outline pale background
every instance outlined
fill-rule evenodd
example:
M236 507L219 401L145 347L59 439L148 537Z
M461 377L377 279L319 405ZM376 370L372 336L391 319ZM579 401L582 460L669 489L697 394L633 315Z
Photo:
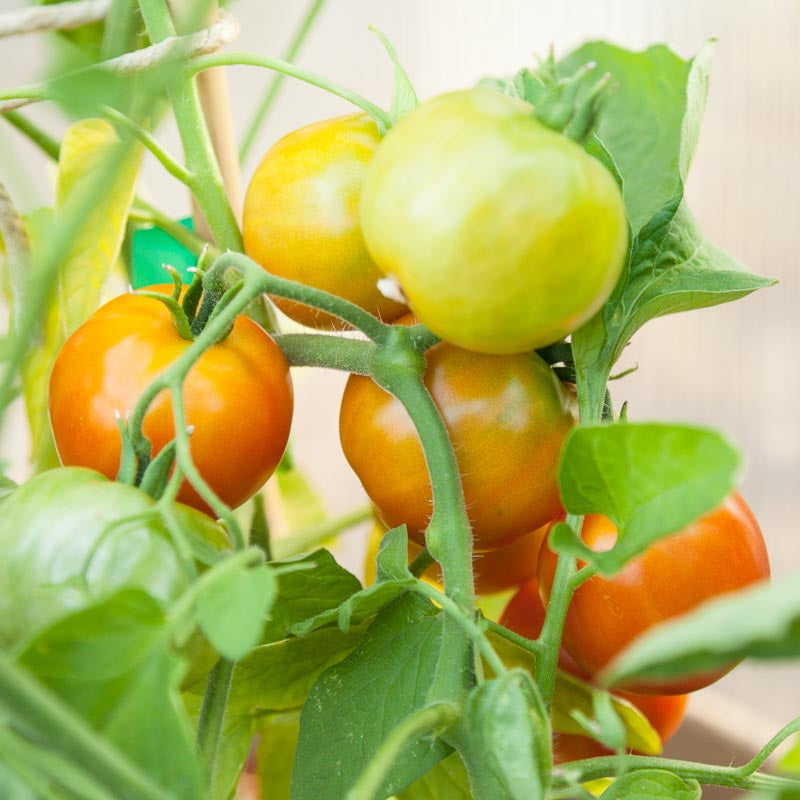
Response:
M658 320L639 333L619 364L621 369L639 362L640 370L613 387L616 404L627 398L632 419L684 420L712 425L725 431L748 455L742 491L762 522L775 575L800 570L796 515L800 485L800 425L797 402L800 281L796 257L800 204L800 114L798 110L800 0L413 0L328 0L297 61L388 107L393 68L366 25L376 24L392 39L421 97L472 84L486 74L507 75L545 53L551 44L564 53L586 39L603 38L635 49L665 40L684 58L693 54L709 36L719 38L705 123L687 189L688 201L712 242L738 256L756 272L780 279L781 284L735 304ZM338 402L344 376L307 370L299 380L295 435L297 455L335 514L363 503L363 493L339 451L337 428ZM716 691L739 698L758 710L767 729L800 713L800 669L796 665L764 666L747 664L717 685ZM232 48L280 56L307 4L303 1L241 0L229 8L242 21L242 34ZM262 152L280 136L300 125L349 110L345 103L315 88L287 81L244 171L245 183ZM0 127L0 175L23 211L51 201L51 174L34 149L5 126ZM3 89L34 80L46 61L47 45L43 36L0 41ZM229 72L237 131L242 134L269 76L255 68L237 67ZM185 192L154 163L147 166L145 193L176 217L188 212ZM345 560L355 568L360 560L361 532L350 537ZM174 132L168 125L158 135L174 153L180 152ZM36 109L34 117L58 129L64 125L46 109ZM2 456L9 457L13 439L7 427ZM0 0L0 12L19 7L17 2ZM24 453L15 444L17 462Z

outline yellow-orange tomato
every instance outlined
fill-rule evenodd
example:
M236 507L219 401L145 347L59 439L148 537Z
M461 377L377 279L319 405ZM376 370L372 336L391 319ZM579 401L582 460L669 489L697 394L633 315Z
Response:
M522 585L506 607L500 618L500 624L529 639L535 639L540 635L546 613L539 594L538 582L533 578ZM678 729L684 716L688 699L686 695L639 695L623 692L615 692L614 694L634 704L647 718L663 742L668 741ZM610 752L598 742L588 737L572 734L556 733L553 740L554 763L560 764L575 760L605 755ZM590 676L586 674L562 646L559 656L559 668L584 680L590 680Z
M522 584L536 575L538 558L544 536L548 529L546 525L536 530L524 535L505 546L493 550L475 554L473 569L476 594L481 595L497 594ZM365 581L368 586L375 582L375 560L381 539L385 532L384 525L377 523L371 532L365 562ZM423 578L431 580L438 584L442 583L441 569L435 562L425 573ZM408 549L409 564L421 552L422 548L409 540Z
M331 292L356 304L386 321L391 321L408 311L405 306L385 298L375 285L382 275L368 254L363 239L359 217L361 186L366 168L380 140L375 122L363 114L320 121L288 134L267 152L255 172L246 195L243 218L244 252L271 273ZM308 306L275 298L275 302L287 315L306 325L320 328L347 327L339 319Z
M49 384L49 412L56 447L63 465L89 467L113 479L119 470L121 439L116 416L128 417L147 386L192 345L178 334L169 311L160 301L141 295L129 294L117 297L96 311L65 343L56 360ZM190 450L198 471L220 498L231 507L239 506L260 488L276 468L287 443L293 410L293 391L287 360L270 336L248 317L238 316L229 337L208 349L192 367L183 385L186 422L192 428ZM157 396L144 419L143 432L150 440L154 455L175 437L170 393L165 391ZM203 511L211 511L191 485L185 480L178 493L178 500ZM169 295L172 285L148 288Z
M636 638L657 624L691 611L704 602L768 578L770 573L766 547L758 524L750 509L738 494L731 494L721 506L695 522L679 533L657 541L641 555L633 559L613 578L594 576L578 588L572 599L565 622L563 643L576 662L591 675L597 674ZM716 681L736 665L731 664L722 669L675 679L630 681L623 686L631 691L661 694L680 694L696 690ZM582 536L588 547L598 551L611 549L618 533L609 519L598 515L590 515L584 521ZM545 542L539 560L539 585L543 601L548 602L557 559Z
M561 446L574 423L572 401L549 366L535 352L506 356L480 355L443 342L428 350L425 383L441 413L454 447L474 537L474 549L479 552L500 547L554 519L562 511L556 475ZM422 545L431 510L432 497L428 473L418 435L402 404L367 377L350 376L343 397L340 416L340 433L343 451L385 524L392 528L406 522L410 538Z

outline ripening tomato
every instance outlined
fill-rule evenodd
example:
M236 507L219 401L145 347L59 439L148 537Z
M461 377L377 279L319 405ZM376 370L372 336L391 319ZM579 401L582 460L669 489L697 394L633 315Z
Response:
M496 594L521 585L536 575L538 558L542 543L549 526L545 525L535 531L523 535L505 546L492 550L474 554L473 570L475 581L475 593L481 596ZM375 560L381 540L386 531L385 527L378 522L371 531L364 565L365 585L371 585L375 580L376 571ZM442 582L441 570L435 562L423 575L423 579L432 581L440 586ZM409 564L421 552L422 548L409 540L408 547Z
M57 356L50 380L48 399L51 425L58 454L64 465L89 467L113 479L118 471L122 445L116 416L128 417L145 388L192 344L178 335L169 311L160 301L134 293L117 297L99 309L71 335ZM287 443L293 410L293 393L287 360L270 336L248 317L238 316L229 337L208 349L192 367L183 385L186 422L192 429L190 444L192 458L201 475L222 500L231 507L239 506L260 488L276 468ZM175 437L170 393L164 391L151 404L142 426L155 454ZM178 500L205 512L211 510L186 480L178 492ZM169 294L173 286L155 286L149 290Z
M406 307L384 297L377 289L377 282L382 276L367 252L360 226L359 207L363 175L381 139L375 122L365 114L319 121L288 134L268 151L256 170L246 194L243 216L243 236L245 253L271 273L331 292L358 305L389 323L408 311ZM277 305L289 316L305 325L321 328L346 328L341 320L304 304L274 298Z
M554 519L562 511L556 474L561 447L574 422L572 401L549 366L534 352L510 356L494 356L470 352L443 342L428 350L425 383L441 412L455 450L474 537L474 549L479 552L500 547ZM423 452L415 429L402 404L367 377L352 375L347 382L341 406L340 435L344 453L387 527L407 523L409 538L422 545L433 499Z
M726 593L737 591L769 577L770 571L765 543L756 519L742 498L734 493L718 508L693 523L679 533L661 539L631 561L613 578L594 576L578 588L572 599L565 622L563 643L576 662L589 674L597 674L636 638L657 624L693 610L701 604ZM624 683L624 687L632 691L662 694L680 694L696 690L716 681L736 665L706 673L668 680L643 679ZM609 550L616 540L616 528L606 517L591 515L584 520L582 536L586 544L593 550ZM557 558L545 541L539 561L539 584L543 602L547 602L552 584Z
M538 122L529 104L483 87L442 95L420 105L389 131L367 170L361 201L362 228L369 251L382 272L396 276L418 319L445 340L465 348L488 353L519 353L551 343L580 327L605 303L620 274L627 254L628 228L621 191L610 173L576 143Z
M533 579L523 584L509 602L499 620L500 624L529 639L537 639L544 623L545 612L540 596L537 581ZM683 719L688 699L686 695L639 695L623 692L613 692L616 696L631 702L645 715L664 743L674 735ZM591 738L573 734L556 733L553 738L554 763L560 764L579 759L606 755L611 752ZM584 680L590 680L590 676L579 666L562 646L559 656L559 668Z

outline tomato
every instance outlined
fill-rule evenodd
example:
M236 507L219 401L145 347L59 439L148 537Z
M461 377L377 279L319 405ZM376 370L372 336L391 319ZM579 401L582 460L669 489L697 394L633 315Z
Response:
M475 554L473 569L475 580L475 593L482 596L501 593L508 589L521 585L536 575L538 558L542 543L547 530L547 525L516 539L506 546L485 552ZM374 584L376 572L375 560L381 540L386 531L383 525L376 523L371 531L365 561L365 585ZM442 575L438 564L434 563L423 575L423 579L430 580L438 586L442 584ZM421 552L422 548L409 540L408 549L409 564Z
M422 104L389 131L369 167L362 192L361 217L366 244L377 265L387 274L396 276L416 316L441 338L468 349L490 353L518 353L552 343L581 326L605 303L620 274L627 255L628 229L621 192L610 172L572 141L535 120L530 105L488 89L479 88L442 95Z
M561 512L556 473L561 447L574 422L571 400L550 367L535 353L501 356L473 353L443 342L428 350L425 383L441 412L455 450L477 551L492 550L544 525ZM344 453L387 527L407 524L410 538L422 545L431 510L432 498L426 463L416 431L402 404L367 377L354 375L348 379L341 406L340 435Z
M406 307L384 297L375 286L381 274L366 251L359 219L359 205L363 176L380 140L376 124L368 116L356 115L321 121L290 133L268 151L256 170L246 194L243 218L243 234L245 253L271 273L337 294L389 322L407 312ZM275 302L286 314L305 325L324 328L343 328L345 324L337 318L305 305L275 298Z
M612 578L593 576L575 592L566 618L563 640L565 647L583 669L594 676L635 639L659 623L691 611L701 604L726 593L736 591L769 577L770 572L766 547L758 524L750 509L738 494L731 494L721 506L690 525L680 533L659 540ZM629 690L662 694L681 694L707 686L726 674L735 664L712 672L669 680L641 680L623 684ZM595 550L608 550L616 540L616 529L606 517L591 515L585 519L582 535L586 545ZM545 543L539 561L539 583L543 601L547 602L552 584L557 557Z
M162 519L154 512L155 502L136 487L113 482L90 470L72 467L55 469L38 475L16 489L3 502L0 518L0 648L9 649L37 630L122 588L139 588L166 604L188 588L188 580ZM220 551L231 548L224 530L205 515L185 506L175 505L175 512L182 529L198 555L202 549Z
M545 611L541 600L537 581L533 579L523 584L509 602L499 620L500 624L529 639L537 639L544 623ZM623 692L614 692L615 695L632 703L646 716L664 743L674 735L683 719L688 699L686 695L639 695ZM575 760L610 754L608 750L595 740L579 735L558 733L553 736L554 763L560 764ZM591 680L588 676L562 646L559 656L559 668L584 680Z
M121 439L115 414L128 417L145 388L192 344L178 335L169 311L160 301L130 293L116 298L96 311L65 343L55 362L49 385L49 412L55 443L63 465L91 467L112 479L118 472L121 449ZM192 426L191 455L202 476L227 505L239 506L262 486L279 462L288 439L294 402L287 361L273 340L251 319L239 316L229 337L207 350L193 366L184 383L184 402L187 425ZM163 391L151 405L142 427L155 453L175 437L170 394ZM204 511L209 509L194 488L184 481L177 499ZM173 287L159 286L150 289L168 294Z

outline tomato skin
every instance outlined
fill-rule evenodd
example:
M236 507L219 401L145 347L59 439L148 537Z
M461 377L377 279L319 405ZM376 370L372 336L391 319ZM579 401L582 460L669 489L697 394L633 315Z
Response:
M479 88L442 95L422 104L389 131L369 167L362 192L361 219L368 250L382 271L398 278L414 314L439 337L465 348L488 353L519 353L549 344L578 328L600 308L613 290L627 255L628 229L621 192L609 172L575 143L535 120L530 105L488 89Z
M571 400L548 365L535 353L498 357L466 351L443 342L428 350L425 382L442 414L455 450L477 552L498 548L554 519L561 511L556 472L561 447L574 422ZM415 429L402 404L367 377L354 375L347 381L340 412L340 437L344 453L384 522L390 529L406 522L410 539L421 545L431 512L432 496L423 452Z
M521 586L508 603L499 620L500 624L529 639L536 639L540 634L544 623L545 613L536 579L531 579ZM688 699L687 695L642 695L615 691L614 695L633 703L647 718L664 743L675 734L683 719ZM553 739L554 763L561 764L580 759L611 754L609 750L591 738L573 734L556 733ZM559 655L558 665L561 670L587 681L592 680L562 646Z
M49 387L50 420L58 453L63 465L89 467L113 479L118 472L121 442L115 411L127 418L146 387L192 344L178 335L169 312L161 302L141 295L129 294L114 299L102 307L71 335L56 358ZM184 383L184 402L187 425L193 426L190 443L193 462L211 487L231 508L240 505L259 489L276 468L287 443L293 408L293 395L287 360L272 339L251 319L239 315L228 338L206 351L191 369ZM151 442L154 456L175 436L169 392L163 392L152 402L142 429ZM207 513L211 510L186 480L178 492L178 500ZM172 286L155 286L148 289L169 295Z
M382 276L367 252L360 226L359 207L363 175L381 139L375 122L366 115L352 115L317 122L290 133L270 148L255 171L246 194L243 217L243 237L245 253L271 273L331 292L358 305L389 323L408 311L406 307L386 298L378 291L376 283ZM335 317L306 305L274 298L279 308L296 321L311 327L343 329L347 325Z
M580 666L590 674L597 674L636 638L661 622L691 611L704 602L768 578L770 573L767 551L758 523L743 499L735 492L719 507L677 534L659 540L612 578L593 576L574 593L566 619L563 640L565 646ZM625 682L624 688L640 693L681 694L697 690L717 680L736 665L732 664L716 671L667 681L644 680ZM586 544L594 550L609 549L616 540L616 529L606 517L591 515L585 519L582 536ZM557 557L544 542L539 561L539 584L543 602L547 602L552 585Z
M4 498L0 520L0 647L7 649L16 645L35 631L122 588L139 588L166 604L187 589L189 583L165 525L156 514L142 516L154 511L155 501L133 486L112 482L96 472L70 466L41 473ZM220 552L231 545L222 528L205 515L185 506L175 505L175 513L185 534ZM130 523L109 527L110 524L137 515Z

